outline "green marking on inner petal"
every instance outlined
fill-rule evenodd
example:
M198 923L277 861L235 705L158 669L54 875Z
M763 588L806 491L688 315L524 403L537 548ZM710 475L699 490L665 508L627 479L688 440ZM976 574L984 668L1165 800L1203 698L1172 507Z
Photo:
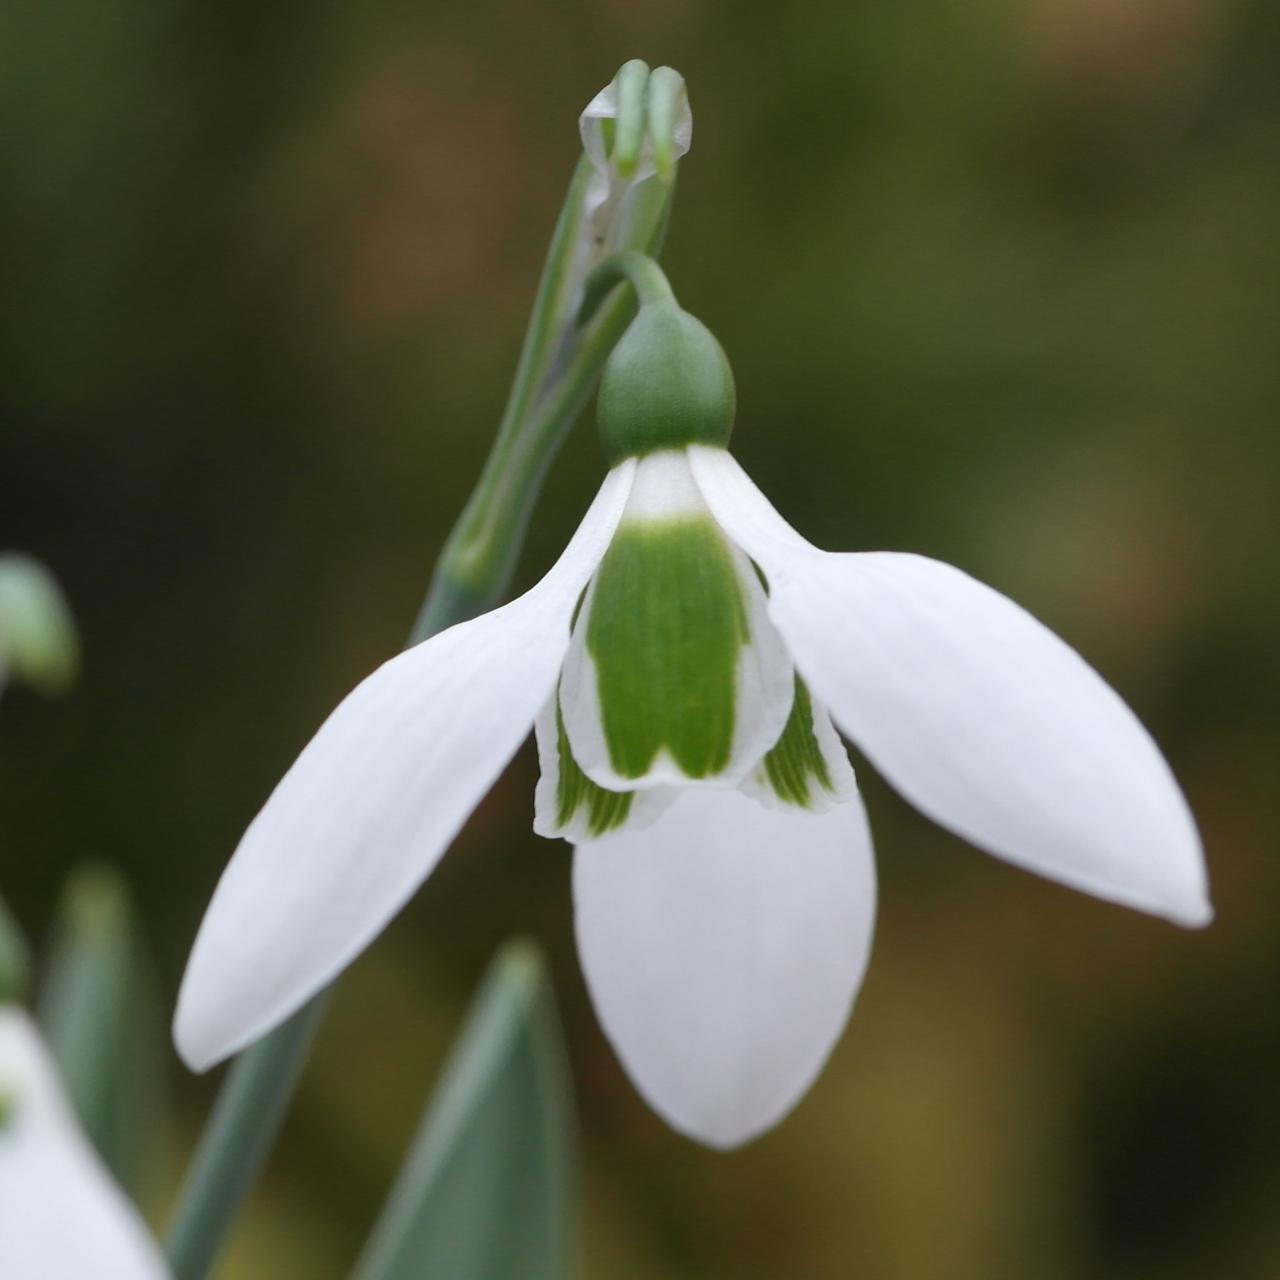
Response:
M577 625L578 619L586 599L589 588L589 585L580 592L570 619L570 633Z
M704 515L624 524L619 528L598 570L586 633L586 646L596 665L603 730L613 768L623 778L642 778L650 769L664 747L687 778L698 779L716 775L728 765L732 747L739 651L749 638L746 604L728 544L713 521Z
M6 1128L16 1109L16 1098L0 1085L0 1131Z
M777 797L785 803L808 808L812 803L811 779L829 793L836 791L829 770L814 731L812 702L807 687L797 673L795 680L795 694L790 716L778 741L766 756L763 765L765 780Z
M629 815L634 792L613 792L601 787L586 777L574 759L558 704L556 709L559 770L557 794L557 824L566 828L580 807L585 803L587 810L587 824L590 835L598 837L621 826Z

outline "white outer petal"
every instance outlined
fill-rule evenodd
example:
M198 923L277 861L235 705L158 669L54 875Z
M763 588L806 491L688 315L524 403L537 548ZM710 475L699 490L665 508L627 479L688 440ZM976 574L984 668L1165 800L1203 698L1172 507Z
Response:
M790 645L797 667L838 723L903 795L934 820L1002 858L1097 896L1197 927L1211 920L1201 844L1185 800L1157 747L1128 707L1083 659L1021 607L949 565L904 553L829 554L816 550L791 529L724 450L691 449L695 475L720 525L763 567L771 586L771 615Z
M289 770L243 838L219 883L198 934L179 996L174 1035L180 1052L193 1069L202 1070L263 1035L318 991L367 946L421 884L522 742L554 686L568 641L571 611L620 519L635 467L628 462L612 470L560 560L534 588L506 606L439 634L379 667L339 705Z
M639 1092L677 1130L712 1147L729 1148L746 1142L776 1124L811 1086L843 1028L865 971L874 921L875 881L870 838L859 797L817 816L791 808L767 809L735 790L691 789L680 792L668 810L647 831L622 833L576 849L573 874L577 942L589 990L605 1031Z
M14 1006L0 1007L0 1092L13 1108L0 1129L0 1275L7 1280L70 1280L84 1276L98 1280L164 1280L169 1274L159 1250L136 1209L113 1180L81 1131L62 1092L54 1066L31 1020Z

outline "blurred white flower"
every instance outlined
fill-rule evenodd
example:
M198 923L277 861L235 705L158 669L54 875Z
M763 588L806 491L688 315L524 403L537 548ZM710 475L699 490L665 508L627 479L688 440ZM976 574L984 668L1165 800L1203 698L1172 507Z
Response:
M12 1280L160 1280L170 1275L159 1250L131 1202L113 1180L79 1127L59 1083L55 1067L31 1019L14 1005L0 1005L0 1278Z
M534 827L573 839L577 938L587 981L605 1029L641 1093L675 1128L713 1146L735 1146L774 1124L808 1088L841 1031L865 970L874 916L874 873L865 813L832 719L907 799L936 821L1000 857L1079 889L1192 926L1210 919L1200 842L1186 803L1157 747L1124 703L1078 655L1017 605L953 567L911 554L824 554L791 530L723 448L690 444L617 463L560 560L530 592L502 608L446 631L380 667L339 706L291 768L248 831L221 880L197 938L180 997L175 1036L186 1061L201 1070L258 1038L336 976L378 933L420 885L536 722L542 771Z

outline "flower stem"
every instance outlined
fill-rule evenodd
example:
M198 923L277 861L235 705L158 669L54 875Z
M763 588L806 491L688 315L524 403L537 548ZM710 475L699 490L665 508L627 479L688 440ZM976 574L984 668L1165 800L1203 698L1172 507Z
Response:
M588 295L573 273L572 249L578 228L571 215L577 183L585 180L581 162L551 247L517 375L499 430L477 485L440 555L429 593L411 632L410 645L494 607L508 591L532 512L547 471L592 390L610 354L634 313L635 304L628 291L615 289L619 273ZM614 254L609 263L629 258L649 288L636 293L645 301L670 288L652 258L664 240L673 189L672 183L654 180L639 188L629 230L638 251Z
M616 285L624 280L630 283L641 306L677 306L675 295L664 273L653 258L633 249L614 254L599 265L587 280L579 313L579 323L586 323L594 316L601 302Z
M168 1233L167 1252L175 1280L199 1280L208 1274L229 1227L257 1177L281 1125L287 1105L326 1006L328 991L323 991L237 1059L225 1079L187 1173L176 1214Z

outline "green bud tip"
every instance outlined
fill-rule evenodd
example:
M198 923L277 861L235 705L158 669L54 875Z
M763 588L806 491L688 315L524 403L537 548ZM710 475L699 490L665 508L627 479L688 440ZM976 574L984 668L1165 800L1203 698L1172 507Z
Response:
M616 110L616 128L611 157L619 174L627 178L635 171L640 157L647 121L647 95L650 69L644 61L636 59L623 64L615 78Z
M676 158L676 141L677 121L682 105L688 101L684 78L672 68L663 66L654 70L649 78L648 93L648 122L654 160L659 176L669 182L674 176ZM687 137L683 143L687 150L688 142Z
M597 418L601 444L610 467L629 457L698 443L726 447L732 431L736 400L733 375L723 349L705 325L671 301L645 303L611 355L604 370L599 393Z
M58 693L65 689L75 677L80 658L76 630L64 598L55 581L40 563L23 554L0 554L0 669L6 669L11 678L23 681L46 693Z
M130 926L131 902L127 886L118 872L106 864L91 862L78 865L68 877L63 890L61 911L66 928L72 933L83 937L119 935L127 932Z

